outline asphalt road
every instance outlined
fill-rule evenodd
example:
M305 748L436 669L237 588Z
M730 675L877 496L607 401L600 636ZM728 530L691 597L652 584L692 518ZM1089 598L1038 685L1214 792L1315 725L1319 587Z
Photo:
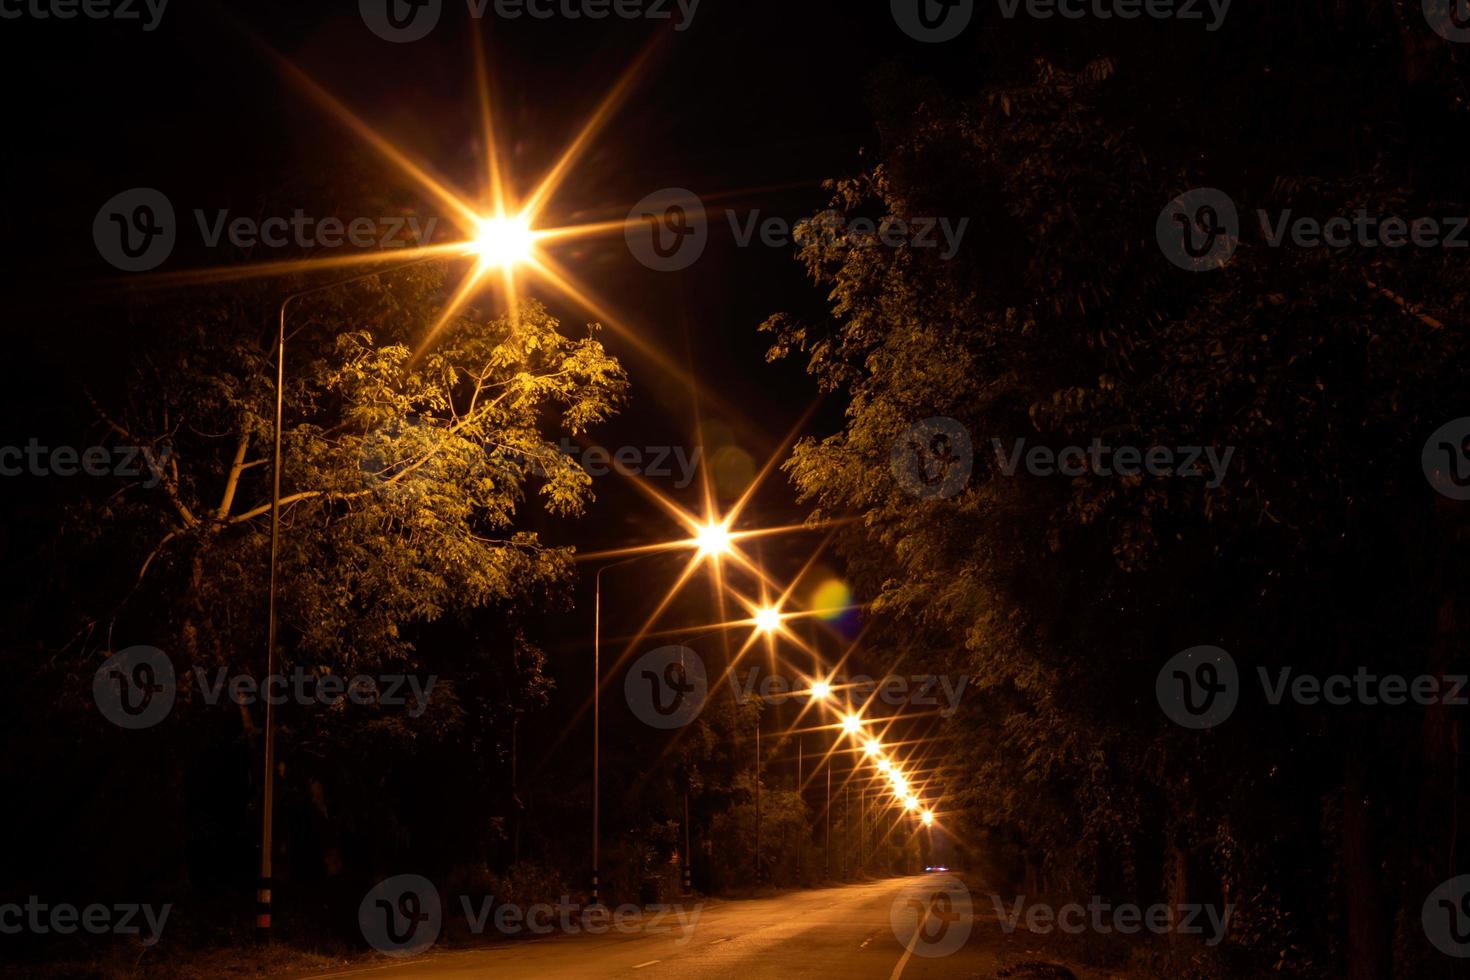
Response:
M315 976L381 978L493 978L499 980L599 980L607 977L643 980L789 980L794 977L880 980L993 977L1003 963L1014 963L1028 953L1002 934L994 917L979 899L962 909L964 888L956 880L930 875L783 895L778 898L710 903L683 909L683 920L671 915L652 927L597 936L556 934L469 950L433 950L416 958ZM952 895L935 899L946 887Z

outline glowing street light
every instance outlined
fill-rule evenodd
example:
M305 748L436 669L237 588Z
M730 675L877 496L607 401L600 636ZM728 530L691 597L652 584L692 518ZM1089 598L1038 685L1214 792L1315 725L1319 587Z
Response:
M828 681L822 680L817 680L812 683L808 693L813 700L823 701L830 697L832 692L832 686Z
M909 795L904 798L903 802L906 810L911 812L916 811L920 808L920 801L914 795Z
M768 606L758 609L754 616L754 623L757 631L767 634L775 633L780 629L781 619L781 613L777 608Z
M884 774L891 775L893 771L893 765L888 759L879 759L876 764L879 771Z
M925 827L932 826L935 820L934 814L927 809L920 812L920 819Z
M531 255L535 240L529 221L521 216L499 216L480 219L474 240L469 245L469 251L478 256L482 267L509 268L525 261Z
M882 745L877 739L868 739L864 744L864 751L867 756L872 757L876 757L882 752Z
M855 735L860 732L864 723L862 719L856 714L848 714L843 717L842 724L844 732L850 735Z
M699 527L695 539L699 556L706 557L725 555L730 554L732 550L732 537L728 526L723 524L712 523Z

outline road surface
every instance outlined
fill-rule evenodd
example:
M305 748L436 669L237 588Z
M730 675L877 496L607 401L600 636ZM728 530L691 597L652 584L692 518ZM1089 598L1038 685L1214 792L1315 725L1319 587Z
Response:
M790 980L794 977L840 980L926 980L930 978L991 978L1002 966L1033 958L1031 936L1003 934L991 909L978 895L973 904L974 929L951 932L939 918L925 922L921 935L911 928L922 908L909 899L933 895L938 877L932 875L786 894L777 898L705 903L691 922L692 907L685 909L683 922L668 916L666 932L631 931L598 936L561 934L497 944L474 950L433 950L414 958L312 976L318 978L360 977L369 980L416 978L519 980ZM931 907L957 923L951 903ZM902 943L894 928L895 914L909 939Z

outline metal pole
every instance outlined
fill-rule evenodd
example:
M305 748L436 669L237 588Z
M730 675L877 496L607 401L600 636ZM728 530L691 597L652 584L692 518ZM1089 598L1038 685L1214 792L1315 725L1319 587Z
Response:
M798 799L801 804L803 823L805 819L803 776L804 761L803 757L804 741L801 735L798 735L798 762L797 789ZM796 857L797 879L799 885L802 880L802 868L804 843L810 839L809 826L804 832L805 840L799 840Z
M286 310L290 296L280 306L277 339L277 359L269 562L267 659L265 676L267 685L274 674L278 629L277 611L282 452L282 431L284 388L284 357ZM265 716L263 744L262 829L256 908L256 938L264 943L271 937L274 773L274 700L268 696L265 700Z
M600 646L600 585L603 568L599 568L595 576L594 623L594 698L593 807L591 898L590 905L595 906L600 904L600 882L599 878L600 858Z
M831 879L831 766L829 759L826 766L827 800L825 814L825 866L826 879Z
M762 878L761 857L761 826L762 822L761 773L762 764L760 742L760 716L758 707L757 714L755 732L756 764L755 777L755 846L754 859L756 884L760 883Z
M843 877L848 878L850 867L850 839L851 835L850 818L850 782L844 788L843 849Z
M279 553L284 385L284 358L287 308L292 301L310 295L404 269L434 260L438 256L429 256L386 270L376 270L297 292L284 298L279 307L277 338L276 390L272 463L272 487L269 565L267 647L265 683L274 675L278 633ZM275 714L272 698L266 697L263 743L262 826L256 908L256 938L262 942L270 940L272 925L272 880Z
M691 872L692 858L690 839L690 807L687 781L688 777L686 772L686 788L684 796L684 854L683 889L686 894L692 893L692 876Z

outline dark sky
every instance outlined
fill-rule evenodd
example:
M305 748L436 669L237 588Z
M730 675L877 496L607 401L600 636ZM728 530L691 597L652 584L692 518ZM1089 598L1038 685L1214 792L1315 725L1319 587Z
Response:
M154 187L167 194L180 218L180 243L159 272L247 260L201 248L191 212L227 208L236 214L362 213L333 206L320 174L341 173L344 186L371 185L386 201L413 201L413 187L282 77L268 48L303 70L388 137L465 190L475 187L481 159L472 49L478 37L487 49L502 148L525 193L627 67L644 51L652 51L637 83L550 205L550 223L622 219L634 202L663 187L686 187L710 201L710 246L696 266L680 274L654 273L635 262L619 234L558 255L634 329L691 368L700 385L739 413L708 412L707 461L719 452L734 492L746 472L768 457L817 396L799 361L768 366L758 324L775 311L820 313L824 296L806 278L791 248L736 247L723 207L796 221L827 205L821 180L856 172L873 134L863 86L884 58L934 59L899 34L884 4L704 0L687 31L645 21L472 20L455 0L430 38L411 44L389 44L368 31L354 1L217 3L173 0L155 31L117 21L0 20L8 126L0 153L9 193L2 200L9 336L14 355L6 397L16 445L33 436L54 444L82 441L89 419L81 393L129 347L126 307L109 284L119 278L92 243L92 220L104 201L129 187ZM592 434L604 446L695 450L688 389L609 334L605 339L631 372L632 402L617 420ZM584 521L547 528L547 537L591 550L673 537L680 530L616 477L597 480L598 499ZM546 637L563 694L551 721L584 700L591 575L577 587L577 613L550 620ZM609 589L608 633L630 632L674 565L654 563ZM801 513L779 472L751 514L752 523L787 523ZM765 559L794 571L816 538L764 548ZM592 314L553 300L553 309L573 328ZM808 432L836 427L830 404L808 421ZM654 480L661 491L695 501L669 478ZM55 490L32 480L25 491L47 497Z

